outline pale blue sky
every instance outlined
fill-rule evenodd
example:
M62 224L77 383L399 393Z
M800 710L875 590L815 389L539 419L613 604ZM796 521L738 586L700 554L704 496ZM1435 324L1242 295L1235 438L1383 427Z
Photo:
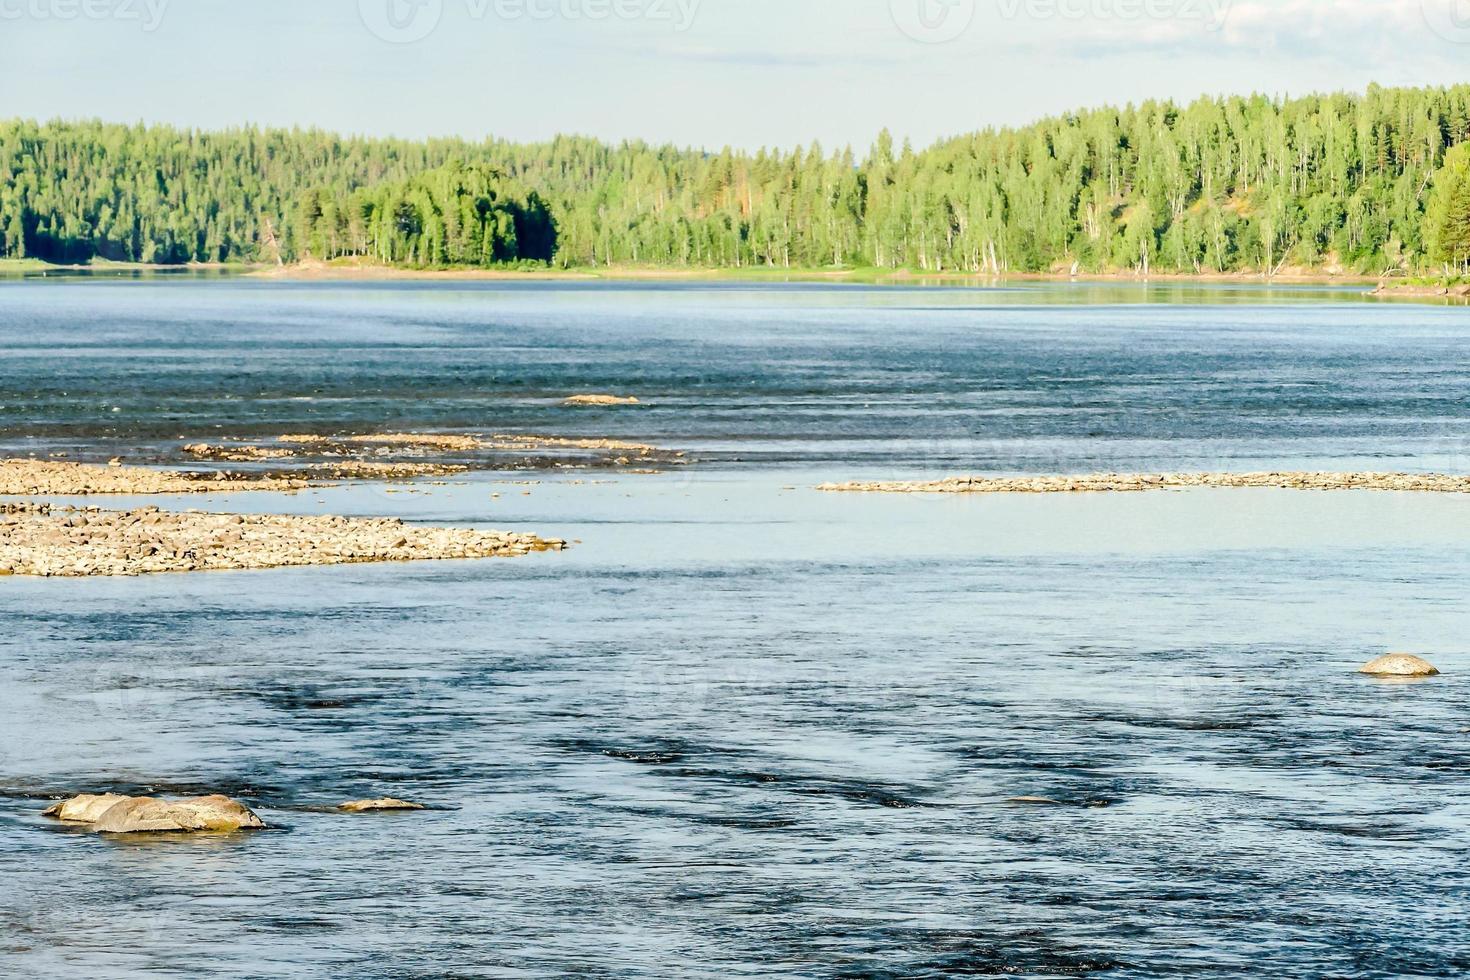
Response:
M1301 93L1379 83L1412 85L1470 80L1470 0L442 0L0 0L0 61L6 77L1 115L159 121L213 127L243 123L315 125L350 132L541 139L562 131L703 146L788 146L811 141L865 148L883 126L924 145L939 137L1090 105L1224 92Z

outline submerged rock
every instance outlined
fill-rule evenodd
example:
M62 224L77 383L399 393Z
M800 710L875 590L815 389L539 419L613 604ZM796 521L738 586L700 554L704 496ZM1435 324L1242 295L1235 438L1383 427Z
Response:
M295 450L284 448L271 448L254 445L238 444L216 445L204 443L184 445L183 452L194 457L216 461L241 462L253 462L272 461L292 458L297 455Z
M426 809L423 805L391 798L356 801L341 804L338 809L344 812L358 814L364 813L418 811Z
M265 825L259 816L241 803L219 795L176 801L169 801L148 797L126 797L109 794L105 795L83 795L51 807L44 814L69 822L89 825L94 832L113 834L148 833L225 833L251 829L264 829Z
M1391 654L1373 661L1361 669L1360 673L1368 675L1392 677L1425 677L1438 676L1441 672L1427 661L1417 656L1406 654Z

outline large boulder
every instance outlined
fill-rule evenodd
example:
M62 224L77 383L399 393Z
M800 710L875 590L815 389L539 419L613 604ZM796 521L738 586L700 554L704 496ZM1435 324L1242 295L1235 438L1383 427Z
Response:
M89 824L93 832L115 834L146 833L225 833L251 829L262 829L266 826L254 812L239 802L218 795L178 801L144 797L131 798L108 795L104 796L81 796L50 808L45 814L71 822Z
M1430 663L1417 656L1398 653L1378 658L1361 669L1360 673L1368 675L1387 677L1425 677L1438 676L1441 672Z

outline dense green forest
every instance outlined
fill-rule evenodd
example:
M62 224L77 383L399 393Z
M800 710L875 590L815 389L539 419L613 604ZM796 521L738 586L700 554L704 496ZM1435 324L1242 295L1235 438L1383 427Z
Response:
M295 244L302 253L327 259L348 255L367 256L385 263L418 266L488 266L520 261L551 263L556 253L555 223L549 209L536 192L519 187L498 172L485 166L455 165L432 170L403 180L362 187L345 196L320 188L306 192L297 216Z
M1470 137L1469 85L1275 100L1265 97L1202 99L1185 106L1162 102L1058 116L1023 128L987 130L917 151L882 135L860 160L852 151L717 152L567 137L540 144L347 138L319 131L245 129L208 132L90 122L0 122L0 255L70 263L100 258L163 263L319 259L356 255L406 265L447 266L546 260L565 267L634 264L713 267L867 267L998 273L1056 269L1206 272L1338 267L1353 272L1434 271L1470 262L1470 159L1450 150Z

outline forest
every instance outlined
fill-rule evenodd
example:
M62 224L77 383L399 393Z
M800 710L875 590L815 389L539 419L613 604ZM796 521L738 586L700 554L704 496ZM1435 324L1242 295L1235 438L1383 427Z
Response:
M453 164L403 180L360 187L347 195L319 188L306 191L298 211L295 242L300 254L331 259L347 255L369 257L387 264L420 267L485 267L517 262L551 263L555 255L555 224L549 209L535 191L521 188L490 167Z
M1227 97L1088 110L1013 128L990 129L917 149L881 134L869 150L708 151L567 136L542 143L345 137L322 131L243 128L216 132L94 122L0 122L0 256L71 264L101 259L165 264L290 262L351 256L399 265L437 268L535 262L570 268L609 266L864 268L1000 274L1037 271L1206 273L1323 270L1371 274L1465 271L1470 260L1470 138L1470 85L1441 88L1391 88L1290 99Z

